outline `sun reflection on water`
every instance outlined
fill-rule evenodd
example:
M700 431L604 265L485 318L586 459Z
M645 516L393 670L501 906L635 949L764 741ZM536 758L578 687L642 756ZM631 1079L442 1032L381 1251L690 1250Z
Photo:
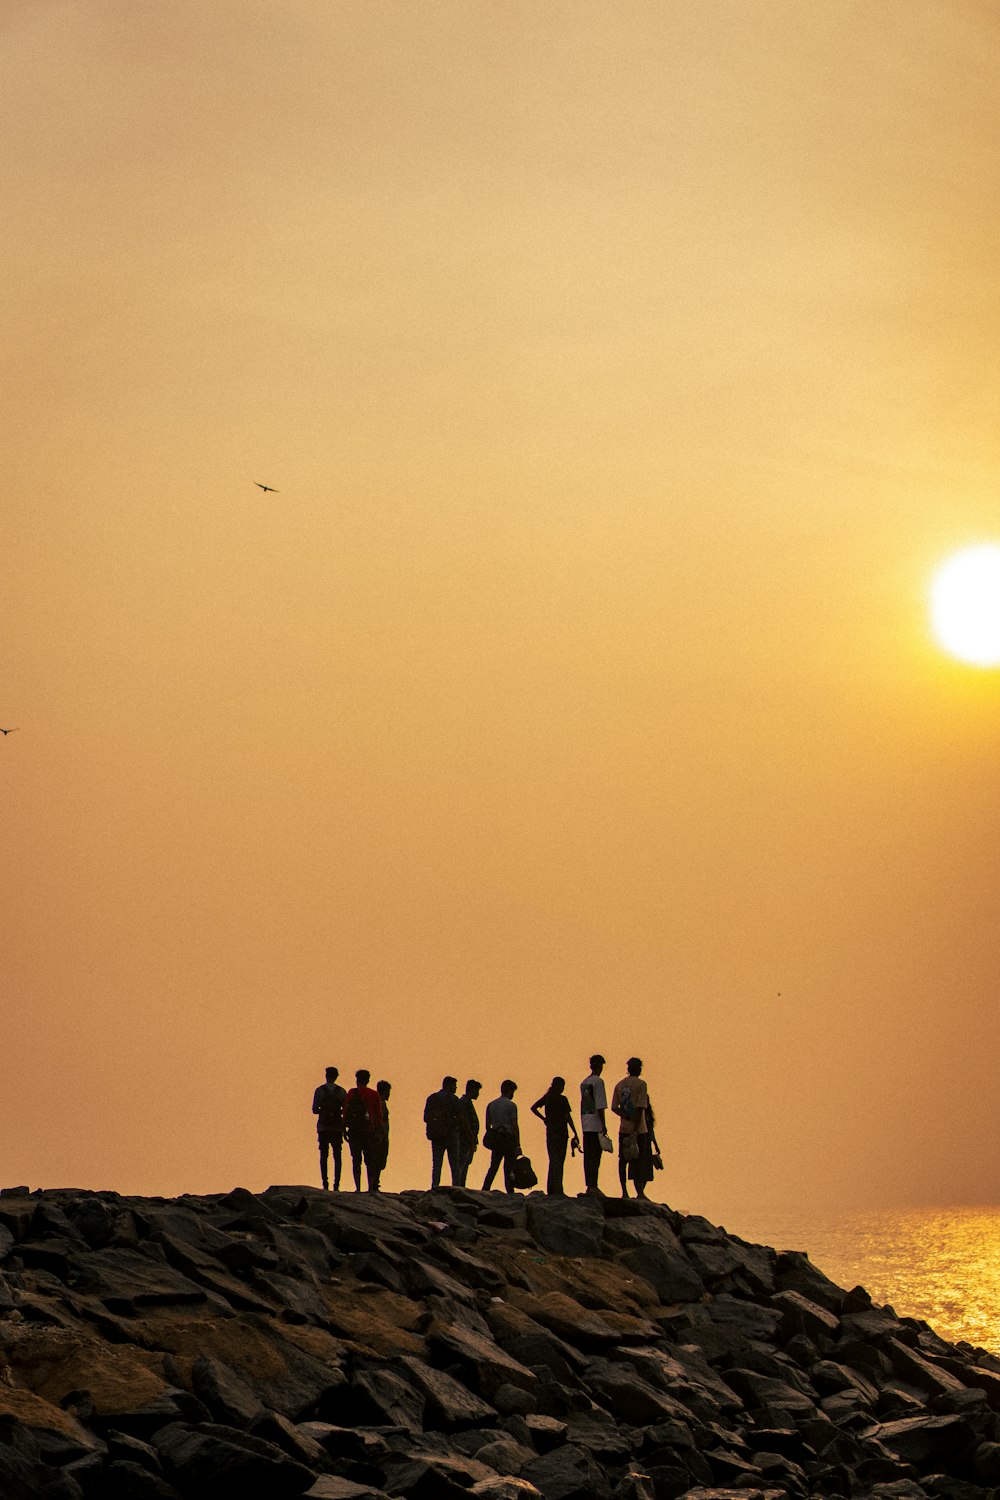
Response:
M744 1214L726 1224L729 1229L745 1238L776 1247L806 1250L812 1263L845 1288L862 1285L877 1303L890 1303L898 1315L924 1319L949 1342L966 1341L1000 1355L1000 1207L887 1210L842 1213L837 1216L781 1211Z

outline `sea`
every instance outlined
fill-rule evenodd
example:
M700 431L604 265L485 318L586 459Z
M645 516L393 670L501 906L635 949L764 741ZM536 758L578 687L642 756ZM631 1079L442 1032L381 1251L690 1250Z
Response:
M831 1211L775 1209L753 1209L711 1218L742 1239L776 1248L807 1251L811 1262L843 1288L864 1287L876 1303L891 1305L897 1315L924 1319L948 1342L965 1342L1000 1356L1000 1206Z

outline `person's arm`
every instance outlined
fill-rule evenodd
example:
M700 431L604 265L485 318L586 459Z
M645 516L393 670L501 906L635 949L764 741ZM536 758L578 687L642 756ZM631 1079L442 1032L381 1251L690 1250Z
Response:
M320 1111L320 1092L322 1085L314 1091L312 1106L312 1112L314 1115L318 1115Z
M567 1110L567 1120L572 1132L572 1139L579 1147L579 1136L576 1125L573 1118L571 1106Z
M537 1116L543 1123L546 1123L545 1116L542 1109L546 1101L546 1096L542 1095L531 1107L531 1112Z

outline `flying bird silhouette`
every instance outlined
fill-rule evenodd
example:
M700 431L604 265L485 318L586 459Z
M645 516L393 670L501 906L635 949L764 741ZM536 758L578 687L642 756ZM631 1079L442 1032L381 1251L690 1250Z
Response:
M260 488L265 492L272 492L277 493L278 491L273 487L255 481L256 486Z
M17 726L10 728L0 728L0 732L5 736L13 732L17 732L18 728Z

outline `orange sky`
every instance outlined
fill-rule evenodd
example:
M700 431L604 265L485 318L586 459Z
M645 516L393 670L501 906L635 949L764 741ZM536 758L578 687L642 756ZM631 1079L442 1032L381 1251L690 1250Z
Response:
M0 521L5 629L0 705L4 871L4 1181L169 1193L316 1180L310 1094L328 1061L394 1081L392 1188L429 1175L419 1110L443 1073L517 1079L524 1111L557 1071L576 1083L596 1047L616 1078L633 1050L644 1056L669 1168L656 1190L678 1207L730 1216L742 1202L995 1202L999 674L958 666L929 640L926 595L933 566L961 544L1000 537L998 19L989 1L547 0L156 0L7 0L0 22L5 457Z

